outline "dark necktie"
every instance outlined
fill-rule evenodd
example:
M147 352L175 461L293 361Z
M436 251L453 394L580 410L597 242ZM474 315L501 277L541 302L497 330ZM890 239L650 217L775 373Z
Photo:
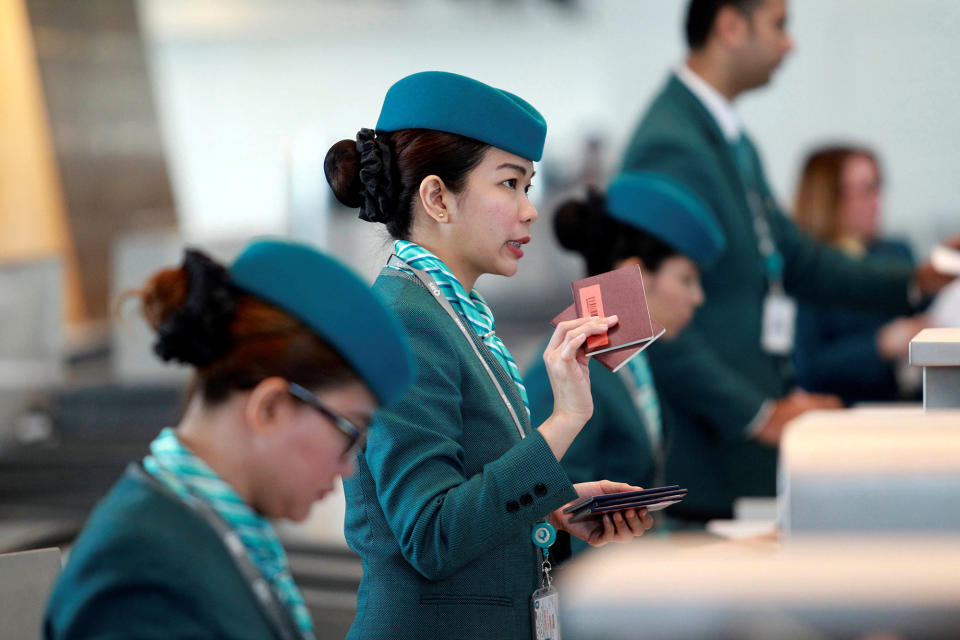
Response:
M750 191L759 192L760 182L753 152L750 144L744 134L741 134L739 138L734 142L728 143L732 151L738 172L746 190Z

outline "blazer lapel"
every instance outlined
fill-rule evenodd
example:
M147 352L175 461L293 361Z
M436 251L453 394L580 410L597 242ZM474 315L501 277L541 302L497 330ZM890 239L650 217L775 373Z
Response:
M695 130L703 140L705 152L714 154L728 181L732 184L739 184L741 179L732 151L718 124L708 110L699 100L675 75L671 75L666 92L670 102L679 111L686 115L685 120L694 124Z

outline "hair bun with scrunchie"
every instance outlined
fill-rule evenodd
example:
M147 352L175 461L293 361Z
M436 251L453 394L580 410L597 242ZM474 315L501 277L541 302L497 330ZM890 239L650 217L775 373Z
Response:
M222 266L200 251L188 249L185 254L182 267L187 277L187 292L183 304L169 313L157 330L158 336L153 349L164 361L174 360L200 367L208 365L225 354L231 345L229 326L234 317L236 305L228 271Z
M359 218L369 222L385 222L391 214L394 189L392 151L388 145L371 129L363 128L358 133L356 139L356 147L359 158L359 178L362 186Z

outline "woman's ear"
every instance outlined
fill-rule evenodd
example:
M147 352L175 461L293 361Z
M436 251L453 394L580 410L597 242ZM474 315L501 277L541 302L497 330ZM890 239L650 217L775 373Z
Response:
M251 391L246 403L244 414L247 424L253 433L263 435L277 430L289 417L288 413L293 409L291 398L287 391L287 382L281 377L271 377L262 381Z
M442 180L437 175L430 175L422 179L419 190L419 197L426 213L435 223L445 224L451 220L450 209L454 199Z

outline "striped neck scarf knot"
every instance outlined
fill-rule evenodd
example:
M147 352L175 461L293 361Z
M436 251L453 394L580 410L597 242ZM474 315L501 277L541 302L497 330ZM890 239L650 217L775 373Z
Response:
M143 467L169 489L186 500L199 499L208 505L226 522L242 543L244 550L266 579L295 622L303 637L311 640L315 637L312 619L290 572L286 554L272 526L267 519L257 513L203 460L195 454L180 441L173 429L165 428L150 445L151 454L144 459Z
M462 316L481 339L514 382L529 416L530 408L527 392L522 380L518 366L504 343L495 333L496 328L492 311L479 293L474 289L468 293L457 278L439 258L427 249L413 242L397 240L394 246L394 253L412 267L427 272L435 281L452 307Z

